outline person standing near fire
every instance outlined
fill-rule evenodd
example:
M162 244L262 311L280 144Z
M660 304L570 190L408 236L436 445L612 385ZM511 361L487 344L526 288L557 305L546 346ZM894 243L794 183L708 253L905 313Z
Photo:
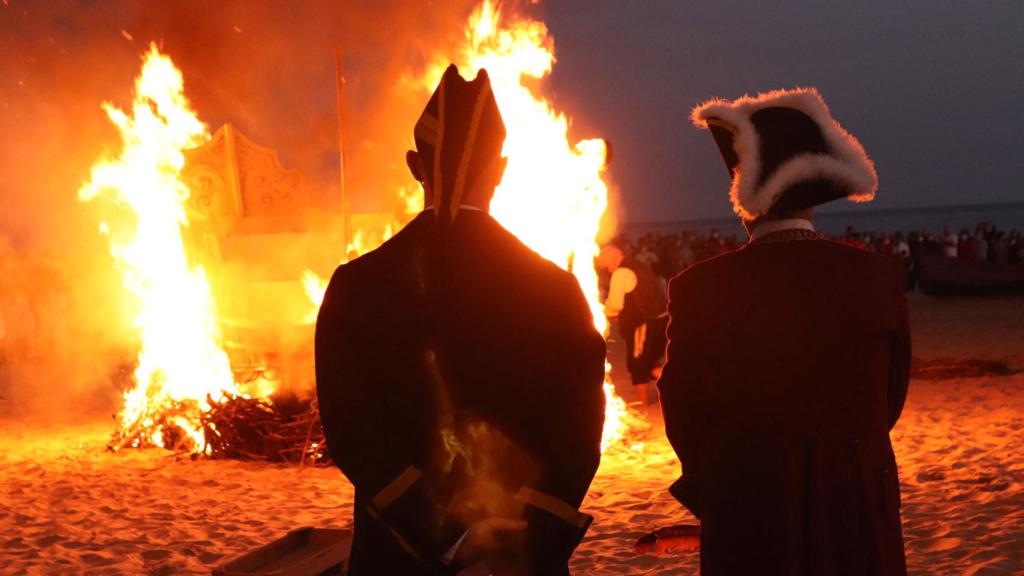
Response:
M487 213L507 160L500 155L506 131L485 70L469 83L450 65L414 129L416 149L407 153L407 165L425 190L425 210L379 249L338 268L330 282L318 317L315 348L319 409L330 455L355 487L355 526L349 573L353 576L388 574L413 575L454 574L465 568L497 575L568 575L568 560L592 520L578 509L598 466L604 414L603 382L605 347L576 279L527 248Z
M650 404L656 402L654 391L650 387L650 383L657 378L657 372L664 357L666 342L665 330L668 320L665 292L660 280L649 265L638 260L626 257L619 247L610 244L600 251L596 263L598 268L610 274L609 290L604 305L605 314L616 322L619 333L626 345L626 361L638 402Z
M726 101L715 100L693 109L693 123L710 130L732 176L731 201L751 236L742 248L690 268L671 281L668 358L659 385L668 437L680 458L683 473L670 492L701 520L701 573L705 576L753 574L797 574L904 575L906 570L901 529L899 483L889 432L900 416L908 388L910 361L910 336L901 265L893 259L825 239L812 226L813 207L844 197L861 202L873 199L878 183L874 168L859 142L839 126L815 89L797 89Z

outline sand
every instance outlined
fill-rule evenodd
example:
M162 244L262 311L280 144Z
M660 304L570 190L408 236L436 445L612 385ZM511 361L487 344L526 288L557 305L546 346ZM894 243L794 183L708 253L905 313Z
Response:
M352 487L336 469L288 467L240 462L198 460L157 450L109 453L104 450L112 422L102 420L84 425L38 425L7 416L0 423L0 574L207 574L224 560L305 525L342 528L350 526ZM903 520L910 573L925 575L1003 575L1024 573L1024 373L1010 375L913 381L903 417L893 433L903 490ZM664 490L678 474L678 464L655 417L653 426L641 449L620 448L607 456L583 507L597 518L572 562L575 575L696 575L698 554L638 555L633 548L636 539L656 528L694 521ZM1016 370L1024 369L1024 299L944 300L916 297L911 299L917 358L985 359L1001 361Z

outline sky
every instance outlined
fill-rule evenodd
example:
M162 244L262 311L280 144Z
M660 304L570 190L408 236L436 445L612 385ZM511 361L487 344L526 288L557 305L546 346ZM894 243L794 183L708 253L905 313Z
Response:
M876 202L865 208L836 202L831 209L850 210L1024 201L1024 40L1024 2L985 0L746 1L620 0L508 0L549 24L558 60L544 91L573 119L572 137L607 137L616 153L610 174L626 223L730 216L728 176L709 135L690 124L690 108L712 97L732 98L778 88L817 86L841 124L859 138L875 162L881 182ZM375 191L408 179L401 156L419 107L394 79L422 71L437 46L457 39L476 0L379 0L375 2L203 0L4 0L0 7L0 136L0 229L25 241L63 207L67 208L66 241L95 223L75 201L75 193L97 156L116 147L119 140L99 107L102 100L124 105L147 43L156 40L183 70L187 93L198 113L213 128L231 121L254 141L278 150L284 162L328 187L336 180L337 134L333 49L345 45L352 187L368 192L354 199L354 209L385 210Z
M613 175L623 195L627 221L640 222L730 216L728 175L709 134L693 127L688 117L693 106L713 97L730 99L780 88L816 86L841 125L858 137L875 163L881 184L874 204L859 206L840 201L829 206L832 210L858 210L1024 201L1024 2L977 0L740 1L626 0L557 0L546 4L546 20L555 39L557 62L552 82L560 103L576 117L576 132L600 132L615 144Z

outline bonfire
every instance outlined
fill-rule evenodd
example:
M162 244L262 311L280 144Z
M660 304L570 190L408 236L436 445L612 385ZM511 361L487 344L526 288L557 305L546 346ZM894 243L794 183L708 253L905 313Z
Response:
M189 223L185 206L191 192L182 179L186 150L210 140L209 132L186 98L181 72L154 44L145 55L130 111L103 104L124 143L119 155L99 161L79 193L81 201L107 201L129 212L134 225L117 228L110 222L100 222L134 309L140 347L131 385L127 391L110 448L154 446L217 457L252 458L301 462L326 460L315 404L308 400L286 403L270 397L275 390L265 380L239 376L222 344L216 303L204 267L188 249ZM569 120L534 87L551 72L555 60L552 41L543 22L503 14L490 0L486 0L471 14L462 44L453 53L440 53L415 85L427 95L448 62L453 61L468 75L486 67L509 130L504 149L509 165L492 205L492 215L529 246L576 277L590 306L596 328L605 335L609 331L599 298L598 280L592 261L598 250L597 240L608 203L608 187L604 179L608 150L602 138L571 143L568 136ZM603 448L640 446L626 432L644 425L615 393L609 377L605 381L607 404ZM393 234L397 227L389 224L382 234L355 229L350 244L338 253L341 262L370 250ZM313 323L326 286L324 279L308 269L298 280L311 306L304 322ZM418 194L409 185L395 191L408 213L423 208Z

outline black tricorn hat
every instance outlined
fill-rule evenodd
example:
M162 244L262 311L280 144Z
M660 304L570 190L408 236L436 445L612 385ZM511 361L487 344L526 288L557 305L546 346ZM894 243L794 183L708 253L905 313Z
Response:
M481 178L500 157L506 132L486 70L481 69L473 81L463 79L454 64L446 69L438 86L428 102L414 130L414 138L418 152L426 170L424 176L433 191L432 205L438 217L449 221L453 220L461 204L481 205L490 199L478 197L492 192L479 186Z
M817 91L809 87L793 90L781 90L733 101L713 100L694 108L692 118L696 126L710 129L732 178L730 196L736 213L745 219L752 220L765 215L785 214L845 197L858 203L873 200L878 184L873 164L858 141L835 121Z

